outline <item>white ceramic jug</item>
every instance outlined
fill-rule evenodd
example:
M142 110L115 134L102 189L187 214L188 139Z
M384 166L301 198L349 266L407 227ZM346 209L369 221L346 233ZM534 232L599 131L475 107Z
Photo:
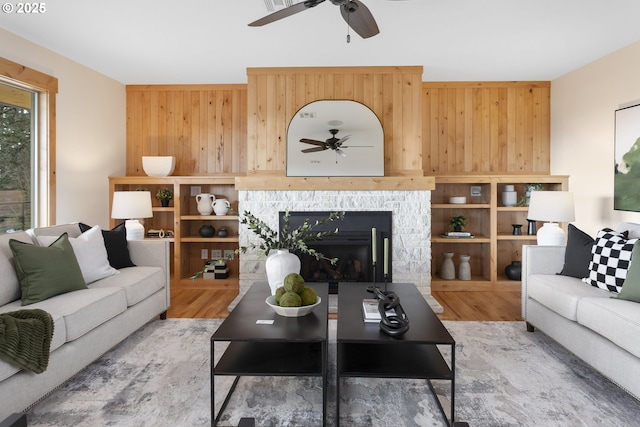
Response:
M229 210L231 207L229 202L225 199L216 199L212 204L213 209L216 215L226 215Z
M210 215L213 210L213 203L215 200L215 196L209 193L204 193L196 195L197 209L201 216L202 215Z

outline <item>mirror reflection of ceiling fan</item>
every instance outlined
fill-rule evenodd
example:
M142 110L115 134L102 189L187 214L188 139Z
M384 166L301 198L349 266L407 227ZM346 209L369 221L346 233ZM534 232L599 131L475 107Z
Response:
M346 157L346 153L341 149L352 148L359 148L374 147L370 145L357 145L343 146L342 144L349 139L352 135L347 135L341 138L337 138L336 135L339 131L338 129L330 129L331 137L324 141L305 138L300 139L300 142L312 145L315 145L315 147L300 150L304 153L310 153L324 151L329 149L334 150L336 154L342 157Z
M343 18L352 29L363 38L368 38L380 33L377 24L372 14L366 6L359 0L330 0L332 4L339 6ZM314 7L326 0L306 0L302 2L297 3L268 15L249 24L249 26L262 26L276 21ZM350 41L348 36L347 41Z

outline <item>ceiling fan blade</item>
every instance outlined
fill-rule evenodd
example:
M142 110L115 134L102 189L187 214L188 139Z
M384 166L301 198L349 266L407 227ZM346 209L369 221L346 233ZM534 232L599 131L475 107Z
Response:
M300 139L300 142L315 145L322 146L326 146L326 142L324 141L315 140L311 139L304 138Z
M304 153L307 153L323 151L329 149L326 147L312 147L314 148L310 148L302 150L300 150Z
M355 145L352 145L350 146L343 146L340 148L370 148L374 146Z
M316 6L326 0L306 0L308 1L301 2L275 12L257 20L247 25L254 27L262 26L276 21L295 14L305 10Z
M364 4L358 0L351 0L340 6L342 16L351 28L363 38L368 38L374 36L379 33L379 29L375 20L372 14Z
M336 145L340 146L343 143L348 140L351 136L352 135L346 135L336 142Z

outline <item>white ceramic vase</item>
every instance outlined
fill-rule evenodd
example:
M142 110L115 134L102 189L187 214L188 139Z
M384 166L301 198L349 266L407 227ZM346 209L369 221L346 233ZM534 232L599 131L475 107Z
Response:
M213 210L213 203L216 197L211 194L207 193L203 193L196 196L197 209L200 215L210 215Z
M276 251L271 251L265 262L265 266L267 278L272 295L275 295L276 289L283 285L284 278L291 273L300 273L301 265L300 259L294 254L290 253L288 249L277 249Z
M225 199L217 199L213 202L212 207L213 205L213 211L214 211L216 215L223 216L227 214L231 206L230 205L229 201Z
M440 274L441 279L446 280L455 280L455 266L453 261L453 257L454 253L450 252L443 252L443 260L441 265Z
M471 280L470 256L471 255L460 255L460 263L458 272L458 276L459 280Z

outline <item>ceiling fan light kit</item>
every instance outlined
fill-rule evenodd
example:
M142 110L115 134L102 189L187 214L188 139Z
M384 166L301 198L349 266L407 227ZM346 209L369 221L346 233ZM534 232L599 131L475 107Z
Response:
M369 9L359 0L329 0L332 4L340 7L341 14L348 26L364 39L374 36L379 33L379 29L375 20ZM262 26L293 15L316 6L326 0L306 0L277 11L255 21L248 25L253 27ZM349 36L346 40L349 41Z

